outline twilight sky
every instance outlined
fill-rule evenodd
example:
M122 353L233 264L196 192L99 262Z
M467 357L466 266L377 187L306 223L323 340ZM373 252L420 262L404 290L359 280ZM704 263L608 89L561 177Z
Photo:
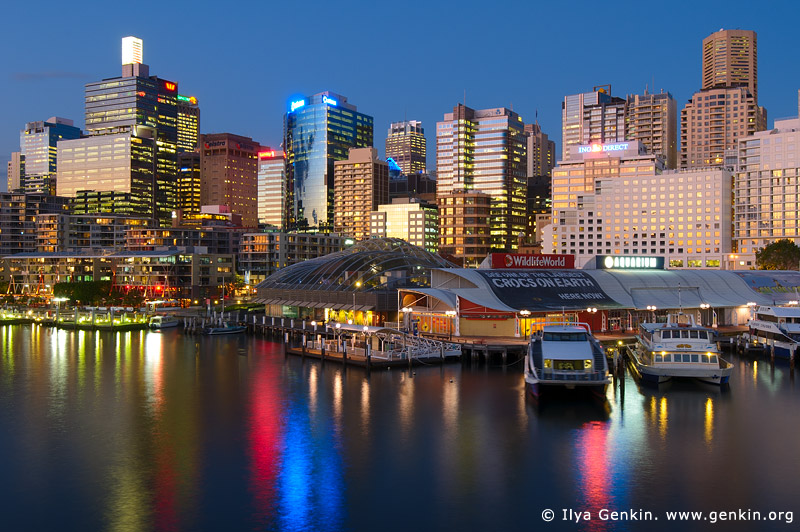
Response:
M548 1L382 1L186 2L31 1L6 4L0 51L0 191L5 189L6 162L19 147L19 132L27 122L61 115L83 128L83 84L120 75L120 38L132 34L144 40L144 60L153 75L178 82L180 94L197 96L201 109L201 133L228 132L251 137L274 148L281 143L283 115L290 96L330 90L346 96L359 110L375 117L375 145L382 157L388 123L405 119L422 119L428 141L428 166L435 167L435 122L466 96L466 104L472 108L511 107L530 123L537 112L540 125L560 147L561 105L564 95L589 91L596 85L611 84L614 96L664 89L674 94L679 110L700 86L700 50L702 38L719 29L750 29L758 32L759 103L767 108L770 128L774 118L797 116L800 44L796 31L800 5L794 0L769 0L755 4L751 0L646 2Z

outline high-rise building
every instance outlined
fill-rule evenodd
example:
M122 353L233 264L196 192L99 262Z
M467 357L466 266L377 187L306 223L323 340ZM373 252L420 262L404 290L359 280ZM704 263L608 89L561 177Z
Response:
M747 87L757 103L757 80L757 37L756 32L749 30L725 30L721 29L702 40L702 90L721 87Z
M620 142L625 141L625 113L626 99L610 96L610 85L594 87L592 92L570 95L566 96L562 105L562 160L568 160L576 155L572 151L572 146L581 145Z
M182 212L182 215L191 216L200 214L202 205L201 198L201 156L199 151L195 152L186 152L178 154L178 172L176 188L176 208Z
M405 174L420 173L426 171L426 140L424 134L424 130L420 121L413 120L391 123L386 141L386 158L392 158Z
M527 135L527 170L526 177L529 178L537 176L550 176L552 169L555 165L555 143L549 139L548 135L542 132L541 128L537 122L533 124L526 124L524 130Z
M736 148L740 139L766 129L767 121L767 113L765 108L759 106L747 87L720 87L697 92L681 111L681 168L724 167L726 153Z
M434 253L438 250L439 228L439 219L436 205L414 198L394 198L390 204L379 205L377 210L370 213L370 238L400 238L412 244L423 248L430 252Z
M681 168L726 167L726 156L734 157L740 139L767 128L767 110L758 105L757 90L757 48L756 33L749 30L720 30L705 38L702 47L702 89L693 95L681 112Z
M378 158L378 151L374 148L354 148L350 150L348 160L334 162L334 232L361 240L370 237L370 213L389 201L389 173L388 164Z
M200 130L200 111L197 98L192 96L177 95L177 148L179 152L190 152L197 149Z
M21 179L24 175L25 165L25 159L21 152L12 152L11 157L8 163L7 178L7 191L12 192L21 188Z
M666 167L674 170L678 165L678 154L677 105L670 92L663 92L652 95L647 91L642 95L628 95L627 99L625 121L626 125L625 140L641 141L651 153L659 154L665 159Z
M519 234L525 232L526 220L526 177L527 167L525 125L518 114L506 108L475 110L459 104L437 124L437 200L441 217L444 206L442 199L457 191L472 190L484 192L491 197L491 245L493 249L510 251L517 248ZM454 239L461 238L461 233L445 233L445 225L441 224L440 248L455 245Z
M81 130L73 125L73 120L57 117L52 117L45 121L28 122L20 134L20 152L25 160L25 174L20 176L20 187L30 193L55 194L57 179L57 143L62 140L77 139L81 137Z
M177 174L177 83L149 75L149 67L141 62L141 44L135 38L123 40L123 60L132 62L122 64L122 76L87 84L85 89L86 127L91 139L85 147L80 141L61 141L65 151L70 149L76 161L70 170L69 184L64 184L64 190L70 189L72 195L79 190L92 190L100 192L112 192L116 195L128 195L132 214L151 217L161 225L169 225L175 205L175 190ZM117 152L112 155L129 156L129 160L86 157L84 162L88 167L82 168L77 162L90 146L96 151ZM65 194L59 182L59 194Z
M491 251L490 221L492 209L492 196L477 190L455 190L450 192L441 194L437 193L437 201L439 209L439 253L445 256L451 256L460 261L464 267L477 267Z
M775 120L774 129L759 132L738 140L739 167L735 177L734 228L734 237L737 253L752 255L758 250L780 239L791 239L800 244L800 166L800 118Z
M261 146L251 138L225 133L218 134L205 134L200 136L201 170L201 205L227 205L233 214L241 215L243 227L256 227L258 223L258 156Z
M286 191L287 185L285 167L285 154L281 151L267 148L258 153L258 218L259 224L264 224L283 229L286 225Z
M576 266L581 267L598 255L663 255L671 268L720 268L732 245L732 173L722 169L700 169L689 171L666 171L661 156L649 153L638 140L612 144L579 146L573 159L562 161L553 171L553 200L552 223L543 228L543 253L576 254Z
M44 214L63 214L67 212L68 198L44 194L18 192L0 192L0 256L26 252L35 252L37 243L36 218ZM8 276L9 272L5 272L4 280L9 280Z
M349 103L346 97L330 92L323 92L308 97L295 99L290 102L289 109L284 118L284 149L286 154L288 227L292 229L304 229L315 227L323 231L330 231L333 226L334 161L348 159L350 148L373 147L373 118L357 111L356 106Z

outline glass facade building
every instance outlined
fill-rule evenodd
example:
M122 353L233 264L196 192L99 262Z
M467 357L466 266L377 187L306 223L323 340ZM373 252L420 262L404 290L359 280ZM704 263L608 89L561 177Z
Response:
M289 109L284 118L284 147L286 155L287 203L287 223L289 228L303 230L314 227L324 231L333 230L334 161L347 159L350 148L373 147L373 118L357 111L357 107L349 103L346 97L330 92L322 92L309 97L295 99L290 102Z
M45 121L28 122L20 134L21 156L25 162L24 171L20 173L20 181L19 186L29 193L55 194L56 190L57 168L57 144L59 140L79 139L81 135L81 129L74 126L72 120L56 117L52 117Z

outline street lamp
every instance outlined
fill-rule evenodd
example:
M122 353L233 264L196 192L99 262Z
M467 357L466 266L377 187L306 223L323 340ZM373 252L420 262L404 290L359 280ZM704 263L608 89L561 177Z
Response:
M356 290L354 290L353 293L353 318L352 323L355 323L356 311ZM356 289L360 288L362 283L360 282L362 281L356 281L355 286Z
M528 327L526 327L526 321L527 319L531 314L530 310L524 309L519 311L520 316L524 317L523 318L523 329L525 332L524 337L527 342L528 336Z
M587 307L587 311L590 315L590 318L589 323L590 329L594 330L593 319L593 315L597 312L597 308L593 307L589 307L588 309Z
M706 310L710 308L710 304L705 303L701 303L700 305L700 309L702 310ZM704 323L701 323L701 325L704 325ZM706 320L702 320L700 321L704 321ZM702 317L702 312L701 315Z
M412 308L408 307L404 307L400 310L403 314L404 319L403 321L403 325L406 331L408 331L409 327L408 325L409 315L412 311Z
M452 328L453 320L457 314L455 310L449 310L445 311L445 313L449 318L448 322L449 328L448 326L449 334L449 341L452 341Z
M646 308L647 310L652 312L653 314L653 322L655 323L656 321L655 312L657 309L657 307L653 305L648 305Z

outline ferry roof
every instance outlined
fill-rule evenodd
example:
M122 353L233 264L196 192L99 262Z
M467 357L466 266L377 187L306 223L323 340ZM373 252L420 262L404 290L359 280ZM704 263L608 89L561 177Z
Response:
M800 317L800 307L794 306L785 307L771 306L761 306L756 309L757 312L768 313L773 315L777 317Z

